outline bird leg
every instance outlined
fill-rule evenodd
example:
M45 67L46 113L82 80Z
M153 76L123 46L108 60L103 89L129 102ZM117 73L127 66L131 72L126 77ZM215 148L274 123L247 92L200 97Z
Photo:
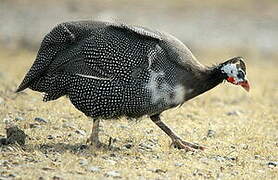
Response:
M174 147L181 149L185 149L187 151L196 151L194 150L198 149L204 150L204 147L194 144L187 142L183 140L173 131L163 122L161 120L159 116L159 114L158 114L150 117L153 122L161 129L172 139L172 144L170 145L174 145Z
M99 127L100 119L94 119L93 122L92 132L89 139L88 138L87 143L90 142L91 144L92 145L96 147L101 147L102 145L102 144L99 140Z

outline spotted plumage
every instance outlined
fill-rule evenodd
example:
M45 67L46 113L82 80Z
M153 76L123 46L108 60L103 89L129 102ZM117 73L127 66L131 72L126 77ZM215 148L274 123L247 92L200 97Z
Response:
M146 114L151 115L173 106L178 105L174 100L168 100L176 95L175 87L180 85L174 78L181 69L169 59L167 52L163 50L159 42L163 38L163 34L142 28L119 24L92 22L71 22L61 24L54 28L44 39L40 50L37 59L20 86L19 91L29 86L33 90L45 92L44 101L54 100L64 95L68 96L73 104L81 111L90 117L113 118L123 115L134 117L138 117Z
M74 106L88 116L96 120L115 118L122 116L133 117L139 117L145 115L149 115L153 121L157 123L159 127L163 126L158 119L160 113L170 108L175 107L196 96L214 87L227 78L227 74L223 71L225 63L219 65L211 68L204 66L198 62L187 47L174 37L168 34L142 27L116 23L88 21L79 21L77 22L68 22L57 25L51 32L47 34L43 40L36 59L34 63L17 90L18 92L28 88L37 91L45 93L43 100L46 101L54 100L62 96L67 95ZM234 58L233 61L242 61L241 58ZM172 138L177 139L174 135L166 133ZM98 129L98 120L95 125L94 129ZM242 68L244 74L243 80L245 76L245 69Z

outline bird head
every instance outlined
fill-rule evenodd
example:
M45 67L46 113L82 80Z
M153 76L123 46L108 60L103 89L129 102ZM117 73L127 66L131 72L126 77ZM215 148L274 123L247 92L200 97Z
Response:
M237 57L230 59L223 63L220 68L222 73L224 74L225 78L228 82L233 84L242 86L246 91L249 91L250 87L246 76L246 67L242 57Z

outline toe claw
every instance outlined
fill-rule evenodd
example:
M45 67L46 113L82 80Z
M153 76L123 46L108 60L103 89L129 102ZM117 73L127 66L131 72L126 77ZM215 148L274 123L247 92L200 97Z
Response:
M197 150L204 150L205 148L205 147L198 145L187 142L180 139L173 139L172 144L171 142L171 147L172 145L176 148L181 149L185 149L187 151L191 151L195 152Z
M88 144L92 146L97 148L101 148L103 146L103 142L102 144L99 140L88 138L86 142L86 144Z

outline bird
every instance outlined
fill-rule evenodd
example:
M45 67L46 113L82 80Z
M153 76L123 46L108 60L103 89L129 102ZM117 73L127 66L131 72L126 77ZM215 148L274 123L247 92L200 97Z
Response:
M44 37L33 64L18 87L16 92L20 92L27 88L44 93L43 101L55 100L63 96L67 96L73 105L80 111L93 120L92 132L88 140L93 146L100 147L103 143L99 141L99 124L101 120L116 119L121 117L136 118L146 116L171 138L174 147L188 151L204 150L204 146L198 144L185 141L166 124L160 118L161 113L169 109L180 106L189 100L209 90L226 81L235 85L241 86L248 92L250 88L246 73L246 67L243 57L237 56L216 65L206 66L200 63L185 44L171 34L146 27L118 22L109 22L89 20L81 21L64 22L57 25Z

